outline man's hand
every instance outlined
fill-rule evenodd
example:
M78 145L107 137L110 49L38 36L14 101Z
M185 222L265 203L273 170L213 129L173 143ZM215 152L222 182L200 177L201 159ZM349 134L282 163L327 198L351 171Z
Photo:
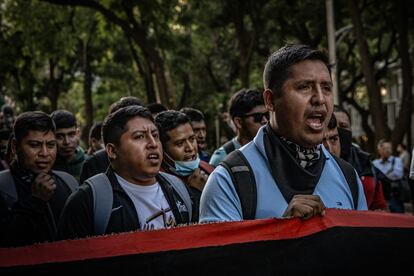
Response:
M203 171L202 171L198 168L195 170L194 170L193 174L189 176L188 181L188 185L197 189L200 191L202 191L205 185L208 178L208 175Z
M37 175L32 184L32 196L39 198L44 201L46 201L50 200L53 195L56 188L56 185L53 178L48 174L42 172Z
M325 207L323 203L318 195L295 195L292 199L287 208L283 216L284 217L296 217L301 219L306 220L316 215L325 216Z

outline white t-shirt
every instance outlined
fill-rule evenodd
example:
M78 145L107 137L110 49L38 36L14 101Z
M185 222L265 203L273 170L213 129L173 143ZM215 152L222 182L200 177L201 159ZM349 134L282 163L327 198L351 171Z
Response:
M115 174L119 183L131 199L136 209L141 226L141 230L151 230L163 228L169 228L176 225L175 219L171 209L166 199L161 187L158 182L149 186L143 186L131 183L116 174Z

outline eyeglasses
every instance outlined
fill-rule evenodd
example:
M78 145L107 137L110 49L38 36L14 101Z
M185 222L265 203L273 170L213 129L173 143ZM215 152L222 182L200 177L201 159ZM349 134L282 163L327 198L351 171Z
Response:
M258 113L246 114L242 116L243 118L252 117L253 117L254 122L259 123L263 122L262 121L262 118L265 117L267 121L268 120L270 119L270 115L269 112L266 112L262 113Z

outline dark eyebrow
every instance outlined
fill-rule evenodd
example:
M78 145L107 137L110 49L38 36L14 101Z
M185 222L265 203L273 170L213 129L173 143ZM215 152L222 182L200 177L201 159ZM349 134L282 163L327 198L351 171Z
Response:
M44 141L36 140L27 140L27 143L43 143ZM53 140L49 140L45 141L46 143L52 143L50 142L56 143L56 139L51 139Z
M187 139L181 139L174 141L174 144L177 144L185 141Z
M333 85L333 83L331 82L325 81L327 82L321 82L322 85L328 85L332 87Z

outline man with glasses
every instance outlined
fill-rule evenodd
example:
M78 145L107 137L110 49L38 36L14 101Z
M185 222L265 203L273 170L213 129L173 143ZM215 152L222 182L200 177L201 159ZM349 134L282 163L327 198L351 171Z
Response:
M242 89L234 94L230 100L229 112L236 129L237 136L223 145L213 153L209 163L215 167L231 152L252 141L261 126L267 123L269 119L269 113L264 104L263 95L260 91L253 89Z

